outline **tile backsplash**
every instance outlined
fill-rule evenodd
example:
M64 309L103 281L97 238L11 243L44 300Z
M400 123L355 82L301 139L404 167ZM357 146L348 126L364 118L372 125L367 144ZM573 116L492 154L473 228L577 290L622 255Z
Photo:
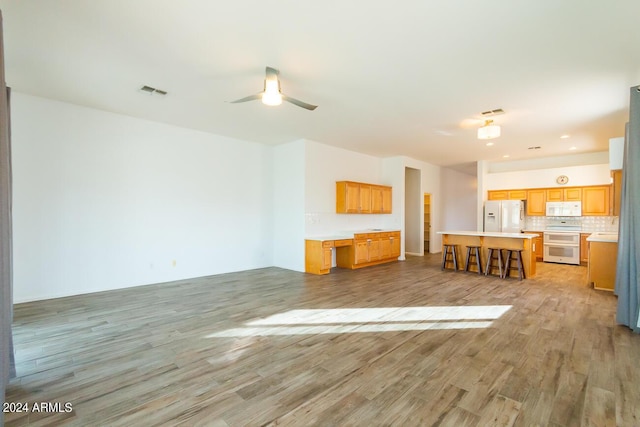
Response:
M548 222L555 221L561 219L565 219L573 221L579 221L582 226L582 231L587 232L617 232L619 217L617 216L594 216L572 217L556 217L534 216L527 216L525 219L525 229L529 231L543 231L546 227Z

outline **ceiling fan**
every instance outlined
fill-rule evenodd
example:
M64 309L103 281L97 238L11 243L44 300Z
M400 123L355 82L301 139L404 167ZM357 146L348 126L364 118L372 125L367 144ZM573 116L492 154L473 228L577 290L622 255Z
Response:
M266 66L266 75L264 83L264 91L257 94L245 97L231 102L232 103L238 103L261 99L264 104L272 106L280 105L283 100L311 111L315 110L317 106L309 104L283 94L281 91L280 82L278 78L279 70Z

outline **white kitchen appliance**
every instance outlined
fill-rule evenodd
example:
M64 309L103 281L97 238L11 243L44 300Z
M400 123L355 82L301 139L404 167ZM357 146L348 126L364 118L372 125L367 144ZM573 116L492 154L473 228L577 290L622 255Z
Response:
M581 225L579 220L558 220L547 222L547 226L543 234L543 262L549 262L580 265L580 235Z
M575 217L582 216L582 207L580 201L574 201L570 202L546 202L546 216L555 217Z
M486 201L484 211L484 232L490 232L522 233L524 227L524 202L519 200L505 200L503 201Z

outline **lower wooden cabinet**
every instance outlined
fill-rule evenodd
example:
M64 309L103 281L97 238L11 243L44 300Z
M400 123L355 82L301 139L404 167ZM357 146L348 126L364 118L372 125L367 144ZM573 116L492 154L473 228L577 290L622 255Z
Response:
M581 233L580 236L580 263L585 265L588 263L589 259L589 243L587 239L590 235L590 233Z
M353 239L338 239L336 240L305 240L305 271L309 273L322 275L323 274L328 274L332 266L333 252L336 248L340 248L353 245Z
M352 246L343 248L337 252L336 257L337 266L345 268L354 269L389 262L396 261L400 255L400 231L385 232L359 233L354 235L354 243Z
M329 273L332 266L333 252L336 252L336 266L344 268L355 269L388 262L397 261L401 251L400 231L386 231L382 232L360 233L354 234L354 239L305 239L305 272L320 275Z
M543 231L524 231L527 233L538 234L539 236L532 239L532 253L534 254L536 261L542 261L544 256L543 237Z

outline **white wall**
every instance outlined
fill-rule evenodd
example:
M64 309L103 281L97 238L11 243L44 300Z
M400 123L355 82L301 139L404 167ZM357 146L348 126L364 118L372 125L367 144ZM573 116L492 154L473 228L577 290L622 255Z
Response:
M611 181L610 171L608 162L603 164L597 164L529 170L489 173L485 177L485 189L490 190L555 187L559 186L556 182L556 178L560 175L565 175L569 177L569 183L565 186L609 185ZM486 199L486 192L484 196Z
M274 147L274 214L273 218L274 242L274 266L304 272L305 205L305 189L306 185L305 170L305 140L301 140Z
M336 205L336 181L354 181L385 185L393 185L389 181L381 178L381 170L382 160L376 157L322 144L312 141L306 141L305 164L305 232L307 236L318 236L335 234L335 232L361 230L371 228L384 228L391 227L393 223L391 214L339 214L335 213ZM393 211L397 207L394 200ZM393 187L394 194L398 189Z
M442 231L447 230L478 230L477 225L478 200L477 189L477 177L466 174L447 168L441 168L442 178L442 204L444 208L441 221Z
M401 259L405 258L405 241L406 237L405 214L405 171L407 167L420 170L421 182L420 201L416 203L421 207L420 215L424 216L423 201L423 194L428 193L432 195L431 202L431 221L432 227L430 237L430 252L441 252L441 236L437 233L441 228L441 214L442 208L440 184L440 167L404 156L399 156L383 159L382 174L384 179L394 187L393 198L394 212L391 219L394 228L399 228L403 234L401 249ZM420 229L421 254L424 250L424 223Z
M84 293L262 267L273 265L272 246L273 185L271 149L265 146L12 92L12 113L14 254L14 301L19 302Z

